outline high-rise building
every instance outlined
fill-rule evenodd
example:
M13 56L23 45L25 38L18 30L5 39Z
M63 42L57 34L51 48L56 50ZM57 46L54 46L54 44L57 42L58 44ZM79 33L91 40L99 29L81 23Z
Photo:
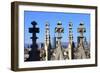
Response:
M53 49L56 48L56 37L54 36L52 40L52 47Z

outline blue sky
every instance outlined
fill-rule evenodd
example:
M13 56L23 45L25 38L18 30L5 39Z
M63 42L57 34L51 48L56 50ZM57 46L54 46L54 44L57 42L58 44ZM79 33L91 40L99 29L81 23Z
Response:
M40 29L40 31L41 32L37 33L37 37L38 37L40 38L36 41L39 42L44 42L45 34L44 36L45 32L44 34L45 30L45 22L46 24L47 20L50 25L50 32L51 38L54 37L54 30L56 26L58 21L61 21L62 23L62 27L64 27L64 33L62 34L63 38L62 37L62 42L68 42L68 26L70 25L68 25L71 20L73 24L73 34L74 38L73 39L76 43L77 41L77 37L79 34L78 32L77 34L77 29L79 26L80 22L84 22L84 24L86 28L86 33L83 35L86 36L86 37L89 42L90 38L90 14L75 13L70 13L56 12L40 12L34 11L36 12L32 11L24 11L24 43L32 43L32 40L29 38L33 35L27 31L29 31L28 27L29 28L32 27L31 22L34 21L35 21L39 24L37 25Z

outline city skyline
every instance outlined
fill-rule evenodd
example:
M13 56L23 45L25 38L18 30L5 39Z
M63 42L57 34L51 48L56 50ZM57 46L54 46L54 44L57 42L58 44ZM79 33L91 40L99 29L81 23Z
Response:
M62 23L62 27L64 28L64 33L62 35L62 42L68 42L69 40L68 36L69 32L69 22L71 21L73 24L73 30L72 28L73 32L73 38L74 36L73 41L76 42L77 42L77 36L80 34L77 32L77 28L79 27L80 22L83 22L85 26L86 30L86 34L85 32L84 35L87 39L89 43L90 39L90 16L89 14L71 13L54 12L45 12L29 11L24 11L24 44L28 43L29 44L33 43L31 42L33 41L29 38L33 35L32 34L28 32L30 27L32 27L31 22L34 21L35 21L39 24L37 25L40 29L40 31L41 32L37 33L37 37L38 37L40 38L36 41L39 42L44 42L45 34L44 36L45 32L45 24L47 21L50 25L50 33L51 41L55 34L55 28L58 22L59 21L63 22Z

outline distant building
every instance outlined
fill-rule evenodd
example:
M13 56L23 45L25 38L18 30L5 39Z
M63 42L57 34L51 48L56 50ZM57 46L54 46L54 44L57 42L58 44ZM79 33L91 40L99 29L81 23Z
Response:
M54 36L52 40L52 48L56 48L56 37Z

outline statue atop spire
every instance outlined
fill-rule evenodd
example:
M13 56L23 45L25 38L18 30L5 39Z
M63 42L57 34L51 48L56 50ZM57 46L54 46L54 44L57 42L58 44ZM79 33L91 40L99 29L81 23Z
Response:
M75 58L80 59L85 59L86 57L84 45L84 40L83 42L84 38L84 35L82 34L86 32L86 28L84 27L84 23L82 21L79 25L78 31L80 34L78 37L78 42L76 55L77 57Z
M60 20L57 24L57 27L55 27L55 32L57 33L56 37L57 39L56 46L56 50L55 59L58 60L63 60L63 58L64 60L62 51L61 40L62 36L61 35L64 31L64 27L63 29L62 24Z
M29 28L29 33L32 33L32 38L31 36L32 42L31 48L32 48L30 52L29 53L30 56L29 56L28 60L31 61L39 61L40 59L39 53L38 46L36 42L36 41L38 38L37 36L36 38L36 33L39 33L39 29L40 28L36 27L37 23L36 21L32 21L31 23L33 27L31 28Z
M51 47L50 34L50 24L47 22L46 21L45 28L45 49L46 55L45 60L50 60L50 51Z

